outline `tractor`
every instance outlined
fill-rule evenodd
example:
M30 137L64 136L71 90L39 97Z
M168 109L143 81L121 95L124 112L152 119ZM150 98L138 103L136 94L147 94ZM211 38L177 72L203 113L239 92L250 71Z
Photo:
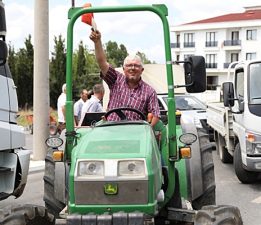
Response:
M19 224L48 225L52 224L83 225L91 224L126 225L178 224L213 225L238 225L243 224L238 207L226 205L216 206L214 168L212 156L212 146L208 140L208 135L202 130L197 130L193 124L188 124L182 120L182 115L175 110L174 89L172 65L169 27L167 18L168 12L166 5L134 5L132 6L91 7L72 7L69 11L69 20L67 38L67 55L66 76L67 90L66 113L66 130L59 136L52 136L46 141L49 147L46 158L44 181L44 195L45 207L30 205L12 209L5 212L1 224L5 225L14 224L9 221L20 221ZM124 107L114 109L105 113L103 118L90 126L74 127L73 115L72 82L73 29L75 21L81 16L88 13L105 12L131 12L134 11L149 11L160 17L163 25L168 91L168 122L165 126L160 120L153 129L145 115L136 109ZM205 59L200 56L192 56L183 62L184 68L185 84L181 87L185 87L188 92L193 93L205 91L206 82ZM141 120L135 121L126 120L126 111L132 111L140 115ZM106 118L112 113L116 113L121 119L120 121L107 121Z

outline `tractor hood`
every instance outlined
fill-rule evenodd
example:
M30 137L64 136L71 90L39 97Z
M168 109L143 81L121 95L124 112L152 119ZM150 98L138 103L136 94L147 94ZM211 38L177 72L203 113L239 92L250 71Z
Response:
M157 146L153 132L150 125L145 123L140 124L125 124L96 127L86 128L81 128L77 130L78 136L77 142L77 146L74 148L73 153L76 159L97 158L95 159L114 158L146 158L146 155L151 154L152 148L155 148Z

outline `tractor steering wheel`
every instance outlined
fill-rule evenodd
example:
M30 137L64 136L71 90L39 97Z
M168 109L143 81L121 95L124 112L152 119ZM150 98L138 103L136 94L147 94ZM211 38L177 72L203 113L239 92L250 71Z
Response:
M104 116L107 120L107 117L113 113L115 113L119 116L121 120L127 120L126 114L122 111L124 110L134 112L140 116L142 120L146 120L146 116L139 110L133 108L127 107L118 107L120 108L115 108L111 110L108 111Z

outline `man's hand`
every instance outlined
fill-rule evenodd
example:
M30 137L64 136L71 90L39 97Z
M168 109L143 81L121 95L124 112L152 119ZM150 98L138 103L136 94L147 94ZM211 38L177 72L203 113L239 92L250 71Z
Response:
M89 37L90 37L91 40L95 43L96 43L101 40L101 34L98 30L94 31L92 28L92 31Z

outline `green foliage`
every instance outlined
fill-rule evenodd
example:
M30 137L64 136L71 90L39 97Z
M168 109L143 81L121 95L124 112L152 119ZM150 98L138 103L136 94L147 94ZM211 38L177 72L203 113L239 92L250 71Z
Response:
M89 51L85 46L84 48L82 41L81 41L76 51L73 56L73 63L74 61L73 70L73 95L75 100L77 100L80 96L80 92L84 89L91 90L94 85L94 84L101 83L101 80L99 76L99 70L95 57L95 55Z
M18 99L20 108L29 108L33 106L33 61L34 49L31 40L31 34L25 40L25 47L20 49L16 52L10 43L8 47L8 63L15 83L17 87ZM72 79L73 81L73 96L75 100L79 98L80 93L82 89L92 90L93 85L102 82L100 76L100 71L93 51L84 46L82 40L78 46L77 50L73 54L73 63L72 67L73 75ZM54 37L54 49L51 54L50 65L50 106L55 109L56 107L58 96L60 95L62 86L66 80L66 57L65 40L60 34L58 37ZM118 45L116 42L110 41L105 44L105 49L108 61L115 67L121 67L125 58L128 54L126 47L122 44ZM138 52L144 63L150 63L145 54Z
M25 40L25 48L20 48L18 52L16 54L13 47L9 44L9 53L8 62L15 84L18 86L17 91L19 106L20 108L29 107L33 105L33 59L34 51L33 46L31 42L31 35L29 35Z
M116 67L121 67L123 64L124 59L125 59L128 54L126 47L122 44L119 47L118 44L115 42L110 41L105 44L106 48L106 53L107 59L109 63Z
M145 54L146 53L139 52L139 51L135 54L139 55L142 60L143 64L151 64L152 62L148 59L147 58Z
M56 108L57 100L61 92L62 86L65 83L66 79L66 59L65 42L65 38L64 40L60 34L59 37L55 37L54 40L55 45L54 46L54 52L52 52L52 55L50 63L50 103L51 107Z

